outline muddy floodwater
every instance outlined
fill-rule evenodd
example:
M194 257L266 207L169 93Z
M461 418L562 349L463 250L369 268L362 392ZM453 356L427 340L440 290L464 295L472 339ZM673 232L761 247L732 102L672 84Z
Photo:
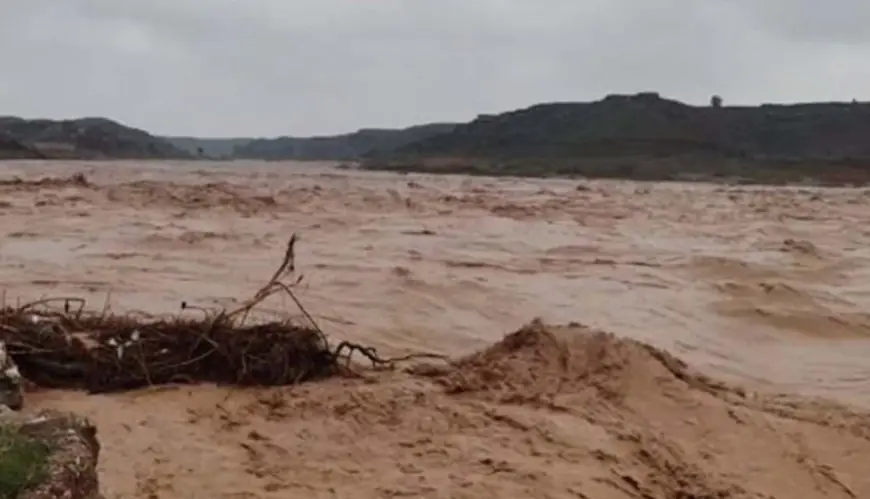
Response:
M870 448L870 190L795 188L383 174L335 168L327 164L262 163L8 162L0 164L0 272L7 302L50 296L81 296L100 309L109 295L112 311L178 312L182 300L206 307L228 307L250 296L274 272L290 234L298 232L297 267L304 276L298 296L331 337L370 344L386 355L423 351L461 357L480 352L443 376L401 371L374 373L366 380L337 379L292 388L235 390L225 388L173 386L122 394L91 396L76 392L38 391L28 394L28 411L47 407L84 413L97 424L102 445L101 480L107 498L465 497L632 498L870 498L866 461ZM276 298L264 304L261 315L297 313L290 301ZM543 321L506 340L501 338L538 318Z

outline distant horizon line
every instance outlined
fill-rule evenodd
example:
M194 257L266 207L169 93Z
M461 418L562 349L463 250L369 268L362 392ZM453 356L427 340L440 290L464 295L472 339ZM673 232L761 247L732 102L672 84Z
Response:
M213 141L252 140L271 140L283 138L308 139L327 138L353 134L363 131L376 130L393 131L428 125L460 125L469 123L482 116L492 116L519 111L545 105L574 104L588 104L605 101L609 98L648 97L654 96L660 99L679 103L688 107L703 108L712 107L711 101L706 104L694 104L675 98L667 97L656 91L640 91L632 93L611 93L594 100L567 100L541 101L523 106L495 112L479 113L469 120L420 122L404 126L368 126L349 131L333 133L299 134L217 136L184 134L179 135L158 133L143 127L131 125L127 122L113 117L96 115L85 115L69 118L29 117L11 114L0 114L0 118L16 118L27 121L47 120L52 121L75 121L91 119L102 119L114 122L125 127L140 130L156 137L168 139L209 140ZM769 101L751 104L742 103L730 104L723 99L722 108L761 108L767 106L833 105L842 105L870 103L856 98L845 100ZM716 96L721 94L710 94L710 101Z

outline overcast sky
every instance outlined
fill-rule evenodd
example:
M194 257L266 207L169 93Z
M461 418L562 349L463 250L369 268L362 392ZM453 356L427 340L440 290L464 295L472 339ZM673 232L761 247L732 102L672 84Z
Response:
M332 134L368 127L394 127L436 121L468 121L480 113L505 111L545 101L597 100L607 94L651 90L686 102L702 104L714 93L722 95L726 104L818 100L870 100L870 1L858 0L533 0L3 0L0 12L0 114L60 118L103 115L155 133L209 136L263 136Z

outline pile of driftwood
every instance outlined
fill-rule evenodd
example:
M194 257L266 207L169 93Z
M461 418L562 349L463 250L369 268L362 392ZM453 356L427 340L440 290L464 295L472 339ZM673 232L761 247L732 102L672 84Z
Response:
M245 304L232 311L209 311L181 303L182 312L171 318L144 318L139 316L89 312L80 298L52 298L0 310L0 337L25 378L41 387L85 389L93 393L117 391L158 384L208 382L239 385L286 385L326 377L345 372L352 353L359 352L376 365L385 365L401 359L381 359L373 349L343 341L332 349L326 336L292 291L302 276L289 284L282 281L295 273L294 252L296 235L289 241L283 261L271 279ZM258 304L275 293L286 293L296 303L306 320L304 325L293 321L246 324L249 313Z

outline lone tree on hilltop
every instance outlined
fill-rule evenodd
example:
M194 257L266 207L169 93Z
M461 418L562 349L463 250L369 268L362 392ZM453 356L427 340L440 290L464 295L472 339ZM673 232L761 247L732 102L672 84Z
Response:
M716 108L721 108L723 104L723 98L718 95L713 95L710 100L710 103L711 107Z

